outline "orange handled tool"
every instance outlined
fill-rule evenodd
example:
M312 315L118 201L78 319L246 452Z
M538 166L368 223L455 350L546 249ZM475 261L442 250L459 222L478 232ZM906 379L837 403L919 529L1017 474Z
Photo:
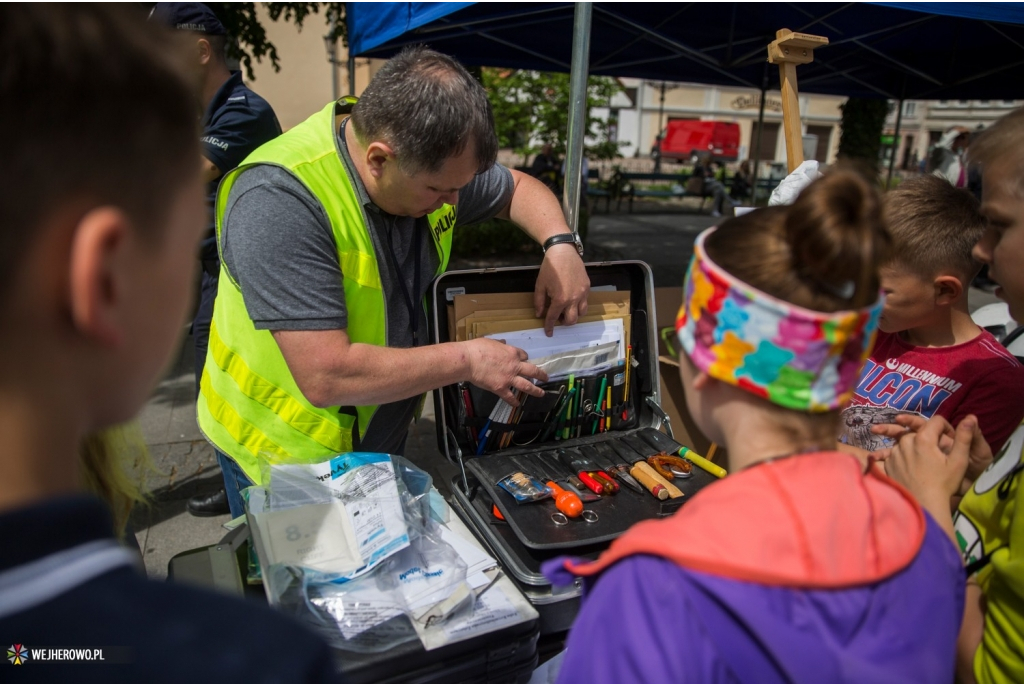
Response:
M557 509L568 517L573 518L580 516L583 511L583 504L579 497L575 494L565 490L560 487L553 481L549 481L545 484L554 492L554 499Z

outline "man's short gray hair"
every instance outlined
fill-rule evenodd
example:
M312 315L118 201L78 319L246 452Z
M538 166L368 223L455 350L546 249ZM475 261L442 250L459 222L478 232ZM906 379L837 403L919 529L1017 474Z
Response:
M408 173L437 172L448 158L459 155L472 143L480 172L486 171L495 163L498 146L491 107L483 87L453 58L421 46L406 48L388 61L373 78L353 108L351 118L357 138L364 146L376 140L384 142L392 148L402 169Z

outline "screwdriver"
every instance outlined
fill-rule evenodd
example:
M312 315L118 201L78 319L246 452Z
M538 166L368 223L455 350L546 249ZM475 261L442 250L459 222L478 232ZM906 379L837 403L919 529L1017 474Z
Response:
M573 518L580 516L583 511L583 504L579 497L573 493L567 491L560 487L553 481L549 481L545 484L554 491L554 499L557 509L568 517Z

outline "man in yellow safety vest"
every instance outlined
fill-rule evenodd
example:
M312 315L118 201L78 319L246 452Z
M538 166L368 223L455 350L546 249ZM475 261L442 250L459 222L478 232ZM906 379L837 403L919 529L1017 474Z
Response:
M402 453L410 421L424 392L463 380L512 401L512 389L540 395L532 380L546 378L520 350L488 339L428 345L424 297L431 281L448 267L454 224L466 225L496 217L512 221L546 248L535 291L535 307L549 331L557 321L572 325L585 311L589 284L579 246L565 223L556 197L538 180L496 164L497 142L491 110L482 86L455 60L419 46L404 51L381 68L358 101L344 97L257 150L222 180L216 207L217 232L222 268L197 410L200 428L218 451L230 457L237 488L227 488L233 516L243 512L237 490L260 480L259 457L264 453L314 462L350 450Z

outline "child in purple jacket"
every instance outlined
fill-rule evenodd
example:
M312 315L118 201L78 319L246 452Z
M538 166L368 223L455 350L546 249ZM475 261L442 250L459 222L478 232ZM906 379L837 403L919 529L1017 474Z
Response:
M698 237L676 328L682 348L681 374L690 410L702 431L729 451L733 475L702 490L672 518L636 525L591 564L556 559L545 568L555 584L586 578L583 606L569 638L560 678L564 682L946 682L953 677L955 643L963 607L963 568L950 538L907 492L872 464L832 449L840 409L849 401L862 364L871 347L882 305L877 267L892 248L875 189L850 172L836 172L810 185L792 206L763 209L726 222Z

